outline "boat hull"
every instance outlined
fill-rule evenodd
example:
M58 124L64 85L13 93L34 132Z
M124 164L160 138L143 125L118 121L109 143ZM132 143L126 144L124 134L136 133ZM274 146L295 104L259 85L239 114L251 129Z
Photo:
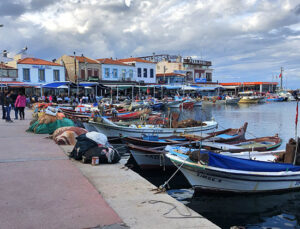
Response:
M144 170L151 170L166 169L175 168L175 167L169 158L166 157L165 154L157 154L145 152L140 151L136 149L130 149L130 151L133 157L137 163L140 168Z
M234 172L232 169L231 172L220 169L219 170L209 166L201 165L194 166L196 163L183 162L183 160L178 160L175 158L176 156L171 155L169 158L177 167L184 163L180 169L191 185L194 189L218 191L223 192L254 193L276 191L282 191L287 190L296 189L300 188L300 172L291 172L285 171L274 173L271 175L268 173L257 173L253 172L251 173Z

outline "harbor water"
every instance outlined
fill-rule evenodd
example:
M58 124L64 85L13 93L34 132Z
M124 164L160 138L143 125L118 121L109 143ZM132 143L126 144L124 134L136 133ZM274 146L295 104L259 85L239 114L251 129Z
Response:
M300 228L300 191L264 194L228 194L198 193L194 195L193 191L182 174L177 174L169 184L169 194L222 228L229 228L233 226L239 226L249 228ZM218 130L229 128L238 128L242 126L244 122L248 122L248 127L246 137L249 138L278 135L282 138L283 144L277 149L285 149L285 146L289 139L295 137L295 128L296 102L272 102L274 103L254 104L228 105L220 104L211 104L189 110L173 110L181 113L181 119L191 118L202 121L206 120L215 119L219 124ZM151 182L158 186L162 184L172 175L165 172L144 172L136 170L143 176Z

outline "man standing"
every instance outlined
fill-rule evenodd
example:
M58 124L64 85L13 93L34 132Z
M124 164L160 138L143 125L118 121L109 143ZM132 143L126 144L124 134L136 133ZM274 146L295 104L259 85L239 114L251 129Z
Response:
M13 122L10 117L10 113L11 109L13 106L13 100L11 96L12 95L12 91L10 91L5 97L4 103L6 111L6 122Z
M15 102L18 95L16 92L12 92L11 94L12 104L12 109L14 109L15 115L15 120L19 119L18 118L18 109L19 108L15 107Z

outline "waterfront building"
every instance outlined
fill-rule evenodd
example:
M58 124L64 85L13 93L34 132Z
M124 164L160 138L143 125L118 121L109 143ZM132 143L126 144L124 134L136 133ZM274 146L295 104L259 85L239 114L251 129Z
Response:
M139 83L149 84L153 84L156 83L156 63L139 58L129 58L125 59L121 59L117 60L120 61L126 64L133 66L135 69L134 74L133 72L133 77L132 81L135 81Z
M57 59L56 62L61 64L65 67L67 79L75 83L79 82L88 81L93 81L97 82L102 79L101 78L101 64L96 60L83 56L84 55L79 56L75 56L63 55L63 56Z
M150 60L157 63L157 74L181 74L185 75L184 83L212 83L212 73L213 69L211 69L211 65L212 65L211 61L198 60L191 57L182 58L181 56L164 54L158 55L153 54L155 55L151 56L146 56L141 58L149 61Z
M18 69L7 65L3 63L0 63L0 77L2 82L5 81L11 82L16 81L17 81L18 77Z
M27 57L17 61L18 76L17 81L30 83L31 84L45 84L54 82L65 81L65 71L64 66L61 65L54 62L49 61L41 59L29 57Z
M185 76L184 74L172 73L162 73L164 74L159 73L161 74L156 74L156 78L157 82L155 83L160 84L177 85L183 85L185 82Z
M227 90L225 91L231 91L235 93L243 91L247 91L266 92L275 92L278 85L278 83L276 82L232 82L228 83L218 83L221 85Z
M101 70L102 74L101 76L103 84L106 81L117 81L121 83L125 81L133 81L136 77L136 70L135 66L128 64L126 64L118 60L114 60L109 58L106 58L102 59L97 59L97 60L101 65Z

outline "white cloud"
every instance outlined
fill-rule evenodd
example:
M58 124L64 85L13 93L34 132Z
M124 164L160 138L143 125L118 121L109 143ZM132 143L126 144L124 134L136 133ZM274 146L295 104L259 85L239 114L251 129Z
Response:
M294 70L300 68L296 65L300 62L300 45L300 8L298 0L247 0L243 1L237 0L167 0L100 0L46 0L42 1L19 1L17 5L7 5L13 9L18 9L18 15L8 15L9 8L2 13L4 27L0 29L0 42L4 49L15 50L27 44L32 55L39 57L51 59L75 51L82 53L93 58L104 57L127 57L133 55L148 55L154 52L203 57L212 61L215 70L214 74L216 78L222 78L222 74L232 76L240 75L252 77L258 74L269 74L284 65L287 69L292 65ZM292 70L286 73L296 76L297 71Z

